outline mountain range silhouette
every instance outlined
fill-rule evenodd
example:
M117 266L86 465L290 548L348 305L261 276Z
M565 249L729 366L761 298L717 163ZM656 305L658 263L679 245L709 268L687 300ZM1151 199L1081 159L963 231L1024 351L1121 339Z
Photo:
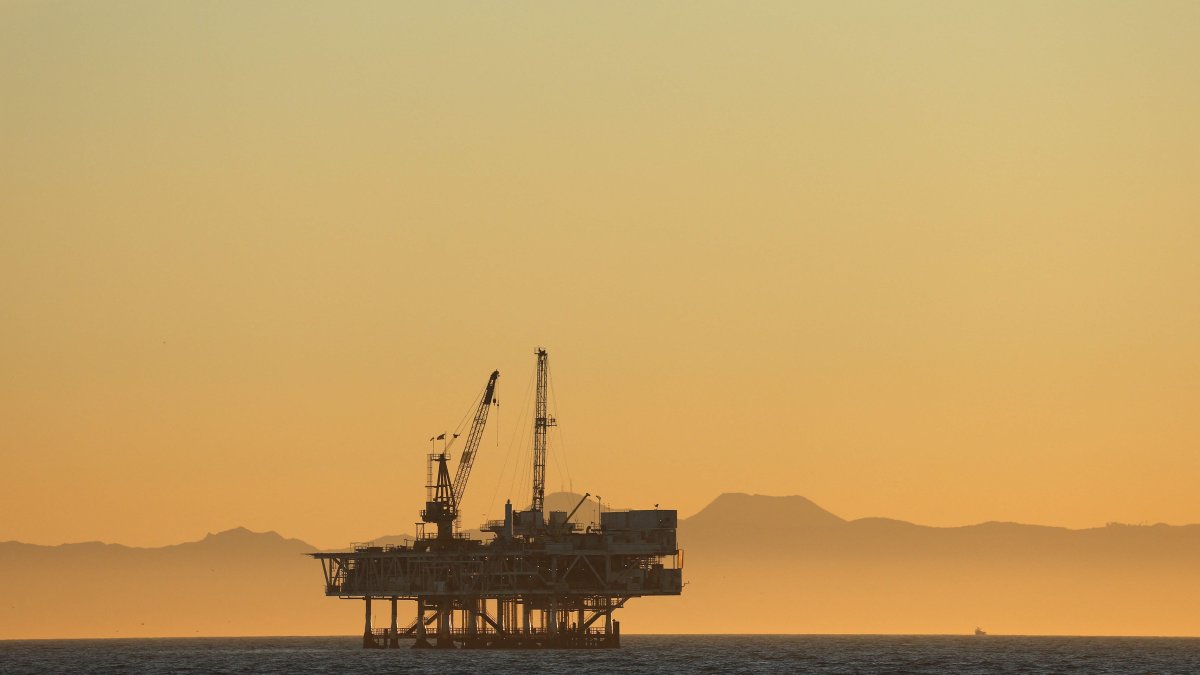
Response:
M1082 530L996 522L960 527L930 527L884 518L843 519L800 496L781 497L726 493L680 523L679 540L684 550L684 594L678 598L635 598L622 612L629 627L645 633L966 633L979 624L994 634L1200 635L1200 525L1116 525ZM355 634L361 626L361 603L325 598L319 565L304 554L318 549L300 540L238 527L195 541L152 549L91 542L50 546L0 542L0 638ZM567 492L547 495L547 509L570 510L580 498ZM595 505L585 503L575 520L595 520ZM376 543L394 543L412 535L378 536Z

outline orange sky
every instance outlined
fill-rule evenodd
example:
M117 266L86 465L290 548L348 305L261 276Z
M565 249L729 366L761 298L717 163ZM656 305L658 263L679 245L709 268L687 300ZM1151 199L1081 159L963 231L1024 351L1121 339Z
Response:
M0 537L45 544L92 539L156 546L243 524L328 546L410 528L421 505L426 438L458 421L492 369L500 369L499 443L490 430L464 508L471 526L510 492L526 498L510 443L538 344L550 348L561 425L547 487L592 491L619 505L669 504L690 515L722 491L804 495L844 517L883 515L943 526L997 519L1086 527L1116 521L1200 522L1200 414L1200 6L1190 2L508 4L483 6L447 3L4 3L0 26Z

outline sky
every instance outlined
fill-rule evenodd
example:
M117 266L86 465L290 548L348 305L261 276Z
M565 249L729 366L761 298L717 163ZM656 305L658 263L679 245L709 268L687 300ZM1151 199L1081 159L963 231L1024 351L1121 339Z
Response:
M0 469L0 540L165 545L241 525L328 546L411 530L423 501L427 438L457 425L493 369L500 369L499 397L463 507L467 527L529 497L523 409L538 345L549 349L559 427L552 438L547 487L599 494L616 506L664 505L690 516L722 492L803 495L845 518L885 516L945 527L997 519L1090 528L1110 521L1200 523L1200 199L1200 5L1190 2L615 2L611 3L7 2L0 4Z

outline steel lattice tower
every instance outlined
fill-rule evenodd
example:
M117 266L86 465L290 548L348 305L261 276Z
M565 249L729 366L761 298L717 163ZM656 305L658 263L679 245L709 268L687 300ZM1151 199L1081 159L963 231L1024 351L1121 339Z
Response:
M555 418L549 416L547 408L548 372L548 356L545 349L538 348L536 352L537 358L535 407L533 449L533 473L531 511L542 512L544 507L545 473L547 450L547 429L556 424Z

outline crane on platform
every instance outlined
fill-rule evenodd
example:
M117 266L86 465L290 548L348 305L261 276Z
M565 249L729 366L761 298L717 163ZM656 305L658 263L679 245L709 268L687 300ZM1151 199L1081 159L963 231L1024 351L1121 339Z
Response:
M453 506L456 513L462 500L478 448L481 442L490 407L495 403L494 398L495 385L499 375L499 371L493 371L485 388L483 396L478 407L463 451L460 458L453 484L452 492Z
M437 524L438 540L453 539L453 525L459 516L459 509L482 437L490 409L494 404L495 385L500 373L494 370L488 380L481 399L476 409L472 423L453 481L451 481L448 465L449 453L445 448L442 453L429 455L429 463L438 462L437 482L427 486L430 491L425 508L421 513L423 522Z

